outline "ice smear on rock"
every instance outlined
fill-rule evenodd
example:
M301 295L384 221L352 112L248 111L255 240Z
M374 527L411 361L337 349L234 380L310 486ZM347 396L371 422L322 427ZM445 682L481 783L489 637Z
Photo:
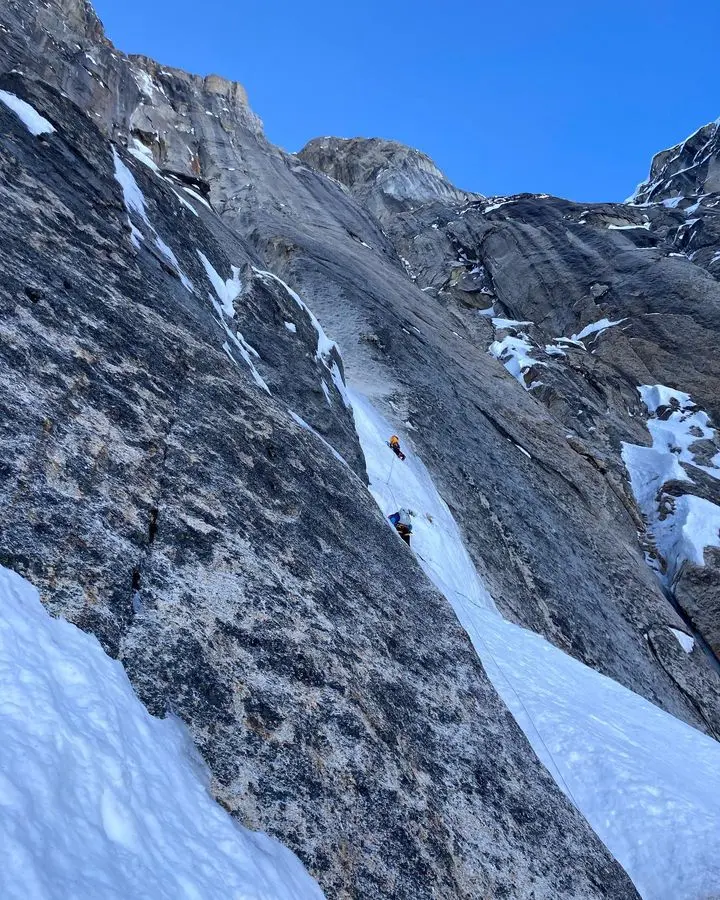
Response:
M316 359L323 364L328 371L346 407L351 407L351 401L336 358L340 358L340 352L336 343L329 339L320 323L312 311L297 293L279 277L271 272L254 268L254 272L262 278L270 279L281 285L294 302L306 313L317 335Z
M120 663L107 657L97 640L61 619L53 619L44 611L34 587L14 573L0 566L0 682L2 689L0 759L0 842L4 850L0 879L2 900L66 900L125 900L133 898L212 900L222 897L250 900L320 900L324 895L293 853L265 834L252 832L237 824L207 793L205 767L178 720L153 718L137 699Z
M144 237L131 221L132 212L136 214L150 231L154 239L155 245L174 270L181 282L188 292L192 293L194 289L191 281L182 270L175 254L167 244L160 236L148 218L146 200L131 171L125 164L113 146L113 156L115 171L115 178L122 188L124 201L129 216L132 243L137 248Z
M241 292L242 288L242 283L239 276L240 271L238 267L232 265L232 277L224 281L206 257L201 251L197 251L199 257L217 296L224 314L231 319L235 317L234 302Z
M42 116L28 103L10 92L0 90L0 101L17 115L31 134L37 136L47 133L54 133L56 130L52 124Z
M388 435L401 432L381 415L363 395L351 390L356 427L365 457L371 492L385 516L403 507L412 511L412 549L429 578L451 603L494 685L548 771L628 873L645 900L693 900L714 895L720 882L720 745L624 687L570 657L538 635L501 619L464 546L459 530L421 461L405 446L407 461L399 462L386 445ZM398 552L410 552L398 537Z

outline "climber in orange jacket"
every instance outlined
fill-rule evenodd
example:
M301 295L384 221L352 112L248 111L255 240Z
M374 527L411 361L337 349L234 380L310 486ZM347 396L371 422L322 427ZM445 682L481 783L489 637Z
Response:
M400 444L399 439L397 435L392 435L388 441L388 445L393 451L397 457L403 461L407 458L400 448Z

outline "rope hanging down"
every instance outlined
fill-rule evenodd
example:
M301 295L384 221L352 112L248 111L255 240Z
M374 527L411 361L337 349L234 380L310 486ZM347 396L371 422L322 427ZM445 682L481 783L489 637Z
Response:
M534 719L522 698L500 664L495 655L480 634L477 634L478 639L522 708L527 718L555 768L557 774L569 797L579 811L580 807L563 775L559 765L543 737ZM453 592L467 600L473 606L484 611L488 611L464 593L452 588ZM433 564L416 552L416 555L441 577L442 575Z

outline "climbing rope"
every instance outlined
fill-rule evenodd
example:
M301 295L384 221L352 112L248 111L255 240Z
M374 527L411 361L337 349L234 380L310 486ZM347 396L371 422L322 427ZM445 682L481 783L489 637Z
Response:
M389 482L391 477L394 465L395 459L395 455L393 451L393 457L391 461L391 465L389 469L388 476L387 480L386 480L385 484L389 486Z
M522 698L500 664L492 650L479 633L478 639L522 708L540 742L554 766L558 776L569 797L579 811L580 807L563 775L557 760L544 739L534 719ZM467 600L470 605L487 612L488 610L462 592L452 588L453 592ZM420 554L415 554L441 577L443 576L434 565Z

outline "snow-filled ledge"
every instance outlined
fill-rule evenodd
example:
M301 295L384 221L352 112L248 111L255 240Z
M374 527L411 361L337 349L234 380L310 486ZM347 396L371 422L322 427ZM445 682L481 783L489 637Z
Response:
M62 619L52 619L42 607L36 590L18 575L0 566L0 896L5 900L160 900L238 898L245 900L320 900L324 894L292 853L272 838L241 827L208 795L204 765L178 720L152 718L135 695L120 663L107 657L97 640Z

